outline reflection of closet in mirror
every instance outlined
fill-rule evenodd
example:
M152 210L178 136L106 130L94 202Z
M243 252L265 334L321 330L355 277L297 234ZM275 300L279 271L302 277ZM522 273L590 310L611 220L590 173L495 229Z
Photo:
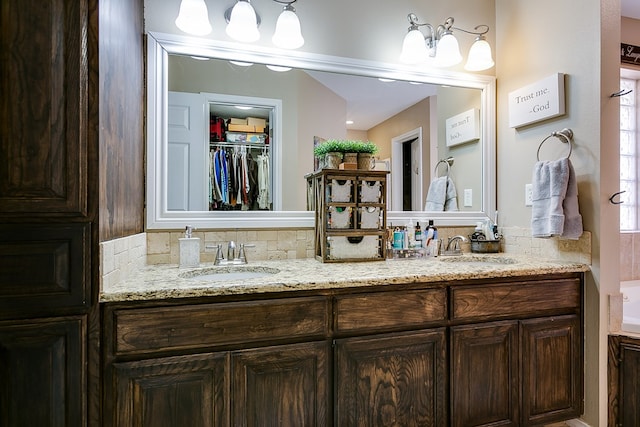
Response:
M272 127L274 114L279 114L279 100L218 94L178 92L171 91L168 98L168 151L167 155L168 185L167 203L169 211L196 211L273 210L273 169L276 162L272 154L274 144Z
M271 194L272 193L269 121L270 109L255 107L245 104L232 106L225 104L209 103L210 130L209 135L209 166L208 173L209 193L209 210L272 210Z

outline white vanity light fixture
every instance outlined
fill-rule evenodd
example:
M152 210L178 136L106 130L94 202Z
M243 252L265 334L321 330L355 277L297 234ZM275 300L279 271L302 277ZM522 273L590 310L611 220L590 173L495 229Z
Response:
M410 23L407 33L404 38L400 60L408 64L416 64L428 62L437 67L448 67L458 64L463 60L457 39L453 34L453 30L460 31L478 36L470 50L465 69L472 71L486 70L494 65L491 52L491 48L484 36L489 30L489 26L483 24L475 27L473 31L466 30L453 26L454 18L450 17L443 23L434 28L430 23L419 23L417 16L411 12L407 17ZM425 26L430 32L425 36L418 28Z
M234 6L225 12L225 18L228 23L226 29L226 34L233 39L241 42L250 43L259 40L260 36L258 28L260 20L255 10L248 0L238 0Z
M208 16L208 10L204 0L182 0L181 2L178 16L175 21L176 26L182 31L189 34L197 36L203 36L209 34L212 30Z
M289 1L275 0L274 1L281 4L285 4L284 9L277 19L275 31L271 41L278 47L288 49L296 49L300 47L304 44L304 39L302 35L300 22L292 5L296 0Z

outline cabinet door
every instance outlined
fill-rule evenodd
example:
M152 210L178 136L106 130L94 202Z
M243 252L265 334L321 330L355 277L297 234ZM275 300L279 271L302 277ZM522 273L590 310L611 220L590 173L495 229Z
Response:
M53 213L87 215L87 145L88 134L87 99L89 77L88 69L87 32L89 11L87 0L3 0L0 10L0 51L2 55L0 70L0 174L0 215L28 213L39 216L49 216Z
M84 372L86 361L84 335L85 317L70 317L17 323L7 322L0 323L0 426L48 426L53 427L82 426L86 425L86 380Z
M187 426L192 427L229 425L226 398L229 385L227 372L228 360L228 353L216 353L164 358L114 364L115 388L115 413L113 421L108 420L113 414L106 414L107 423L120 427L158 427Z
M522 336L521 345L523 393L522 405L523 413L523 425L540 425L579 416L582 412L583 385L582 380L582 348L580 318L575 315L562 316L522 321Z
M619 354L620 363L619 368L619 416L617 425L626 426L635 426L640 418L640 348L639 343L620 343Z
M350 426L378 426L382 425L409 426L447 426L446 413L446 341L444 329L415 332L381 335L364 338L349 338L336 341L335 349L336 425L341 427Z
M317 342L268 347L234 352L232 356L233 383L232 394L233 415L232 426L290 426L323 427L331 424L329 397L329 385L328 363L329 345L325 342Z
M474 325L451 327L451 408L452 426L483 426L487 425L518 426L519 388L518 363L518 324L515 320Z

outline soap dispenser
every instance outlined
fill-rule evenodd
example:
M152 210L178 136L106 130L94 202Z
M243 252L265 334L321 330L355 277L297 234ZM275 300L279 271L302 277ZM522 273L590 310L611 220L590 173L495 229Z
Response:
M192 226L187 225L185 229L185 235L183 238L179 238L179 268L198 267L200 264L200 238L191 236L194 229Z

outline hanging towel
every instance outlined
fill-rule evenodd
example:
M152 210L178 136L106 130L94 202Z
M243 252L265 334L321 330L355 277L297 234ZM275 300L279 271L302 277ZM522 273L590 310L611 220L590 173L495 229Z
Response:
M532 181L532 216L531 225L533 237L545 238L555 236L559 236L571 239L578 239L582 233L582 219L579 213L577 194L577 184L573 168L568 158L564 158L553 161L540 161L535 164Z
M424 210L427 211L458 211L457 200L457 194L455 186L451 178L446 176L435 178L430 184Z

